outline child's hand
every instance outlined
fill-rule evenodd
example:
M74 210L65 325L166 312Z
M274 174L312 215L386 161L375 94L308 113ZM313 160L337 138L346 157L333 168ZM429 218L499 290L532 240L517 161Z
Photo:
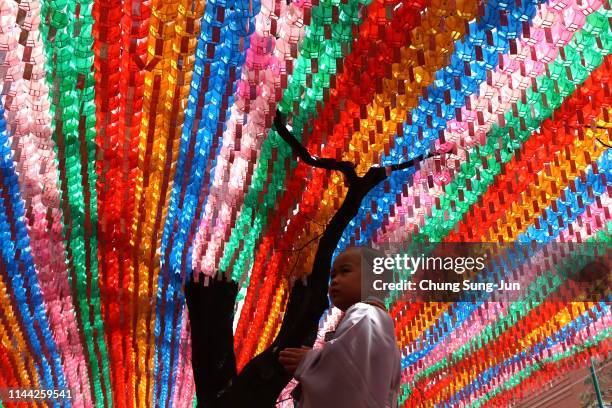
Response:
M306 353L312 349L304 346L300 348L287 348L281 351L279 357L279 361L283 366L289 373L294 374L296 370Z

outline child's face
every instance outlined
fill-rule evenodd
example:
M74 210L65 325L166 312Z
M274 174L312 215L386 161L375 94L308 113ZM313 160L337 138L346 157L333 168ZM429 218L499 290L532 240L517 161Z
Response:
M344 311L354 304L361 300L361 253L359 248L349 248L336 257L331 272L331 282L329 288L329 293L332 301L335 306Z

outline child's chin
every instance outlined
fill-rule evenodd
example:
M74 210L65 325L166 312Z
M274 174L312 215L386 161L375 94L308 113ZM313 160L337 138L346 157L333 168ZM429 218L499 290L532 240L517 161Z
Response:
M350 305L348 305L344 302L332 302L333 306L341 310L342 311L344 311L350 307Z
M333 306L337 308L342 308L341 306L343 303L340 299L332 297L331 299L332 303Z

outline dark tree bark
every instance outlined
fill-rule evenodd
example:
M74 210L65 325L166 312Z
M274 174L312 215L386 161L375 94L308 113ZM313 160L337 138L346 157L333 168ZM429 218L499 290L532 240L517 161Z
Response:
M612 145L608 145L608 144L603 142L601 139L597 138L596 138L600 143L601 144L606 147L608 148L612 148Z
M296 281L291 291L286 311L278 336L268 348L249 362L240 373L236 373L232 328L232 314L237 288L237 283L225 280L212 280L208 286L203 286L203 278L198 282L187 282L185 291L191 325L192 350L192 363L199 407L212 408L273 408L279 394L292 378L278 361L280 351L289 347L312 346L315 340L320 317L329 306L327 292L332 256L345 228L357 214L362 200L368 192L385 179L393 171L409 168L424 157L387 167L371 167L364 176L358 176L355 171L355 165L350 162L312 156L307 150L287 129L281 114L277 112L274 123L279 134L291 147L300 160L311 166L342 172L348 185L348 191L340 207L327 225L318 243L311 273L304 284L301 280Z

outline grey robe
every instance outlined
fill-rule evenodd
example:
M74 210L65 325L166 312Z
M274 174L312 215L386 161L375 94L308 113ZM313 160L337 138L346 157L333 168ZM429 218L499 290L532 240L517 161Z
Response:
M366 303L357 303L349 308L334 334L334 338L326 343L323 348L309 351L302 360L295 373L295 378L299 380L302 388L299 408L397 408L397 399L401 378L400 352L397 346L392 318L382 309Z

